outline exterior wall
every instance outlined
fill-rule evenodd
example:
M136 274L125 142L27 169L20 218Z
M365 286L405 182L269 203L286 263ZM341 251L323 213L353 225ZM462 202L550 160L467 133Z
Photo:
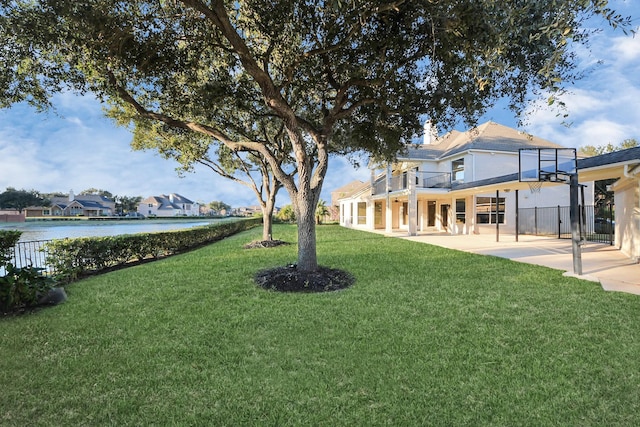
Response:
M34 217L51 216L51 208L49 207L41 207L39 208L29 208L25 209L26 217Z
M517 153L497 153L475 152L465 157L465 179L467 182L485 179L499 175L503 175L511 173L515 173L519 171L519 158ZM467 169L470 172L467 177ZM496 168L499 164L499 170Z
M181 215L180 211L171 209L159 209L160 206L158 204L142 203L138 207L138 212L145 216L170 217L178 216Z
M619 189L615 188L615 245L624 253L628 256L636 260L640 259L640 181L634 181Z
M17 212L19 211L9 210L0 210L0 222L25 222L26 214L26 210L21 213Z
M429 161L425 161L419 168L420 171L436 171L446 173L452 173L452 162L460 159L464 159L464 182L468 182L490 178L496 176L496 165L500 165L500 175L518 172L519 168L518 153L503 153L475 152L471 152L461 153L457 156L453 156L441 162Z
M433 161L427 161L422 162L418 167L418 172L436 172L447 173L451 172L451 161L445 161L441 162Z

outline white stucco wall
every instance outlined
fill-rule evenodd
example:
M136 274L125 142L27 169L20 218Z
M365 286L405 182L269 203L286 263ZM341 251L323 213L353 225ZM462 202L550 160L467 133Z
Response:
M631 181L625 185L615 189L615 243L618 248L629 257L636 259L640 259L640 182L636 181Z

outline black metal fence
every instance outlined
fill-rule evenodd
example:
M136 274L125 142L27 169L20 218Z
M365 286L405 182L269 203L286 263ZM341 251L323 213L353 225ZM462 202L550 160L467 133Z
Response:
M45 247L45 244L52 240L39 240L37 241L18 242L13 249L11 256L10 263L19 268L30 267L40 268L44 273L53 274L54 272L51 266L46 264L47 255ZM4 270L0 267L0 275L4 275Z
M549 236L556 236L560 239L564 238L571 239L570 206L557 206L555 207L541 207L518 209L518 233ZM580 218L580 237L585 240L613 245L615 232L614 211L614 205L601 205L597 206L579 206Z

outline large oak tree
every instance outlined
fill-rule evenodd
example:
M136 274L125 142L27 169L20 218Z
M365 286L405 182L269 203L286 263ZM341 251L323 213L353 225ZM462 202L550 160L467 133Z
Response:
M290 195L298 223L298 269L308 271L317 269L314 215L331 153L343 154L363 150L378 158L392 158L420 129L425 114L444 127L461 118L471 123L497 99L506 96L517 111L533 89L556 93L575 77L571 46L587 41L589 34L581 29L583 21L597 14L613 25L628 25L628 21L607 8L607 1L597 0L297 0L165 0L149 1L79 0L1 0L0 57L5 65L0 81L0 102L5 105L25 100L45 109L53 92L65 90L90 91L117 108L130 110L141 120L159 123L174 132L195 133L209 138L232 152L251 152L265 160L274 175ZM284 128L298 174L287 173L278 163L279 147L259 132L267 123Z

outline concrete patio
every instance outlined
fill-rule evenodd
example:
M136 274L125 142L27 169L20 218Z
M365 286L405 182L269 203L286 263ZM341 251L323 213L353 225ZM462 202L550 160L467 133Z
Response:
M597 243L588 242L582 246L582 275L574 275L573 270L572 240L538 236L520 235L517 242L514 234L501 234L497 243L495 234L461 235L453 235L442 233L421 234L417 236L409 236L404 232L398 232L384 235L391 237L395 237L483 255L491 255L526 263L535 264L565 271L565 275L587 280L599 282L604 290L623 292L640 295L640 264L629 258L613 246Z

